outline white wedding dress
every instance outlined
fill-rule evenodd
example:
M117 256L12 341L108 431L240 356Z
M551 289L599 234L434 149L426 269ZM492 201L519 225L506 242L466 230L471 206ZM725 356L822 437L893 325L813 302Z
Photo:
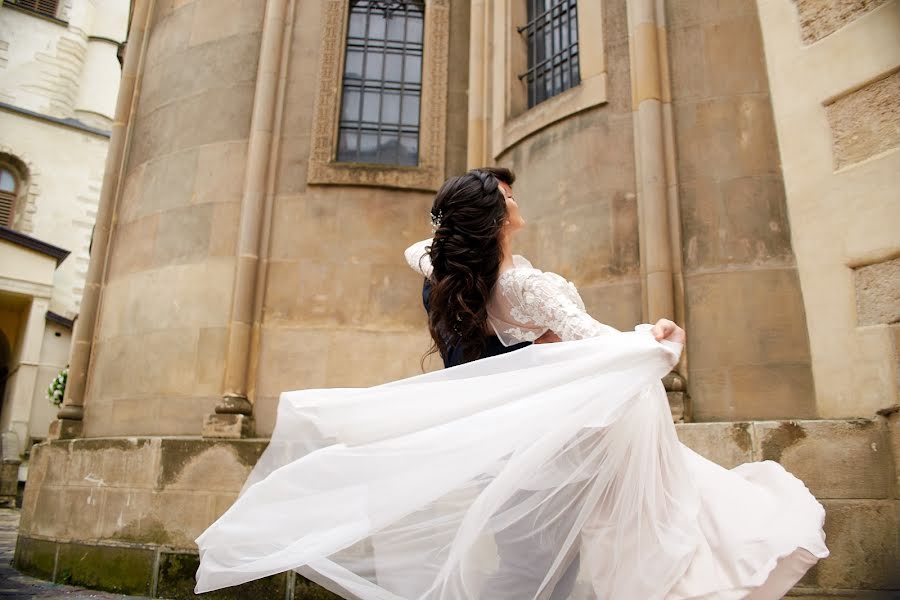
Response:
M781 598L818 559L828 556L823 533L824 510L802 483L774 462L749 463L726 471L678 442L661 380L678 362L680 344L655 341L645 325L624 334L589 317L574 286L558 275L540 272L518 256L514 268L501 273L489 311L491 324L504 344L535 339L549 328L562 339L368 389L303 390L283 393L271 442L234 505L197 539L201 560L195 591L204 592L293 569L348 599L375 600L590 600ZM407 250L407 261L424 275L430 274L425 240Z

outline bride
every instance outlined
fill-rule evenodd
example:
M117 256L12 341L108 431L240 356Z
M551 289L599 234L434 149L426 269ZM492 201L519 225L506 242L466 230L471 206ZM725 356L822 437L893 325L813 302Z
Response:
M575 287L558 275L538 270L511 250L512 237L524 224L512 194L513 174L505 169L479 169L448 180L437 193L431 213L435 236L407 249L406 260L427 279L423 293L434 348L450 368L366 389L301 390L282 394L272 440L233 506L197 539L201 560L195 592L205 592L293 569L344 598L365 600L688 599L781 598L818 559L828 556L822 529L824 510L801 482L771 460L725 470L678 443L661 380L678 362L685 333L668 319L622 333L589 317Z

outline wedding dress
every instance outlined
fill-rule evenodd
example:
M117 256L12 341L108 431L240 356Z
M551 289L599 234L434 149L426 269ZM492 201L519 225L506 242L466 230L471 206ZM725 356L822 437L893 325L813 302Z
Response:
M748 463L727 471L678 443L661 379L677 364L682 345L653 339L648 325L622 333L589 317L575 287L557 274L540 272L519 256L514 267L500 274L489 308L490 323L504 344L533 340L549 329L564 341L538 345L371 388L303 390L282 393L272 440L233 506L197 539L201 560L195 591L204 592L293 569L345 598L365 600L689 599L780 598L819 559L828 556L823 533L824 510L803 484L775 462ZM406 251L411 266L428 277L427 239Z

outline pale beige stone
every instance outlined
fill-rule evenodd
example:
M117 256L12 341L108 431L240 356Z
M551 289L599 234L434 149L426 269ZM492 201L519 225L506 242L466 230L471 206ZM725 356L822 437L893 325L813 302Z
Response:
M730 369L730 385L731 401L734 405L734 412L727 413L728 418L746 418L761 419L784 418L816 418L816 411L813 379L809 363L804 362L795 364L787 363L759 365L740 365Z
M802 480L817 498L889 498L892 494L891 451L882 421L861 420L855 421L791 421L754 423L756 443L755 452L758 459L778 461L788 470Z
M259 31L262 27L265 4L264 0L196 0L193 4L194 17L190 34L190 45L195 46L215 41L224 41L224 38Z
M207 257L209 253L212 224L215 205L209 204L202 204L166 211L160 215L156 231L154 251L154 266L163 266L184 263L196 263Z
M859 325L871 325L884 323L888 324L900 321L900 258L893 259L861 267L854 270L856 293L857 319Z
M689 423L676 425L676 430L680 441L699 454L723 467L728 469L753 460L752 435L752 424L747 422L735 422L731 423Z
M169 11L164 10L156 15L157 21L148 32L149 39L145 59L147 67L167 60L171 55L180 51L187 47L190 37L194 16L194 3L185 6L181 9Z
M686 276L687 320L688 330L693 339L704 341L691 348L692 366L697 369L728 365L735 367L742 364L804 363L809 361L809 350L804 327L797 325L804 322L804 314L796 271L792 269L756 269L750 270Z
M762 0L758 3L782 167L792 239L802 285L819 415L831 417L870 416L896 394L891 353L885 351L885 336L858 333L852 266L881 261L897 255L896 224L900 218L896 196L900 154L887 151L835 171L834 141L824 106L840 97L850 102L852 93L895 72L900 62L900 39L896 34L900 16L900 3L884 2L874 9L872 3L803 2L804 10L821 11L822 23L834 22L830 18L847 7L849 19L837 30L812 44L803 45L798 30L797 5L777 0ZM863 148L872 148L891 139L891 131L866 128L891 112L872 111L876 97L859 91L859 99L867 98L846 124L854 123ZM878 53L858 52L863 47L879 48ZM872 360L881 351L881 361ZM865 5L873 9L856 11Z
M233 141L206 145L197 149L196 175L193 181L193 202L199 204L210 202L221 203L239 202L242 192L247 156L247 142L243 140ZM236 228L230 231L235 233Z
M769 175L777 172L777 141L772 123L772 108L767 96L753 95L726 96L690 102L676 103L674 111L678 144L678 179L684 182L713 173L720 179L726 180L753 175Z
M723 19L710 22L703 26L703 48L705 63L704 76L707 80L706 92L708 96L718 96L747 94L768 93L768 82L758 17L752 7L745 14L732 19Z
M900 145L900 112L897 108L900 103L900 71L895 71L893 74L873 82L838 99L826 106L826 112L832 132L835 167L840 168L860 161Z
M154 247L156 240L156 234L159 223L159 215L150 215L127 223L119 223L113 241L113 246L127 247L127 251L113 251L108 276L112 279L151 267L154 262Z
M328 352L326 383L327 387L367 387L422 373L421 361L430 346L427 338L421 333L355 330L339 330L334 333ZM371 360L371 356L391 356L390 362L379 364Z
M900 507L897 501L887 500L823 500L826 513L825 532L831 556L811 569L799 584L827 588L893 590L900 588L900 571L895 568L900 562L900 552L898 535Z
M601 322L623 331L629 331L642 321L641 310L641 283L635 279L614 283L591 285L579 285L578 290L590 315Z

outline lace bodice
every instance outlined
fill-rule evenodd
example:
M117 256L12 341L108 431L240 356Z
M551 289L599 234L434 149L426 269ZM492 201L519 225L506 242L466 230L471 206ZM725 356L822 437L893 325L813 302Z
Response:
M523 257L516 255L514 259L514 267L501 272L488 307L489 322L503 344L507 346L525 341L534 341L550 329L564 341L587 338L618 331L595 320L586 312L584 304L574 284L557 274L536 269ZM408 264L425 277L430 277L432 270L427 250L431 242L430 238L410 246L405 253Z

